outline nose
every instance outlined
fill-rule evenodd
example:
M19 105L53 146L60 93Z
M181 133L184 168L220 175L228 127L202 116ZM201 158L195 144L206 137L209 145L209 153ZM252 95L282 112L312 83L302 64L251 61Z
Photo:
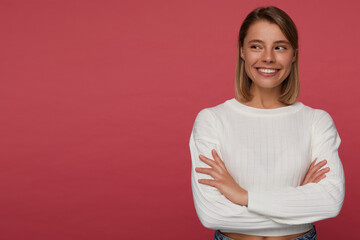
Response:
M274 53L273 53L272 49L268 49L263 51L262 60L265 63L274 63L275 61Z

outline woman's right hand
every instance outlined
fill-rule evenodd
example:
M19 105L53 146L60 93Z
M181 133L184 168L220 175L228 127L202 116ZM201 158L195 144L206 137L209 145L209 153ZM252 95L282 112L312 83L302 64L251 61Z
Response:
M313 183L317 183L321 181L322 179L326 177L326 175L325 174L330 171L330 168L328 167L319 170L320 168L326 165L327 161L325 160L318 162L320 163L315 164L317 159L316 157L315 159L311 164L308 170L304 180L300 186L302 186L306 184L311 182Z

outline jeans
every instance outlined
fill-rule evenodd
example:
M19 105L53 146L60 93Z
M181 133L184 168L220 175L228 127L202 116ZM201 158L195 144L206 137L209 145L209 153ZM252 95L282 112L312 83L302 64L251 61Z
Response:
M317 235L315 225L314 225L313 229L312 229L307 233L299 237L292 239L293 240L315 240L317 239ZM233 239L228 237L224 235L218 230L217 230L214 235L214 236L213 240L233 240Z

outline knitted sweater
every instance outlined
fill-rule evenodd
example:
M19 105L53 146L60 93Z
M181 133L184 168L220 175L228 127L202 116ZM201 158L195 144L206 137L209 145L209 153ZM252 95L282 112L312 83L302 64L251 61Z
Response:
M313 222L337 216L343 204L345 191L345 182L342 164L339 158L338 151L341 140L331 117L326 111L309 107L298 101L288 106L272 109L259 109L242 104L234 98L213 107L203 109L198 114L195 120L191 134L189 145L192 159L191 182L195 207L196 211L201 222L205 227L216 230L263 236L281 236L305 232L311 229ZM216 150L231 175L240 186L248 191L248 206L242 206L231 202L214 187L198 183L198 179L213 179L209 175L196 172L194 167L210 167L199 159L199 153L213 160L211 149ZM326 159L328 163L323 167L330 167L330 172L318 183L310 183L300 186L311 163L318 156L317 162Z

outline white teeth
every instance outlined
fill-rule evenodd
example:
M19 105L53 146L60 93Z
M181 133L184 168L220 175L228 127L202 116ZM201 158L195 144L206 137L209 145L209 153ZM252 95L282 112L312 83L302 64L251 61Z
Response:
M278 70L271 69L267 69L259 68L257 69L261 72L268 73L273 73L277 71Z

